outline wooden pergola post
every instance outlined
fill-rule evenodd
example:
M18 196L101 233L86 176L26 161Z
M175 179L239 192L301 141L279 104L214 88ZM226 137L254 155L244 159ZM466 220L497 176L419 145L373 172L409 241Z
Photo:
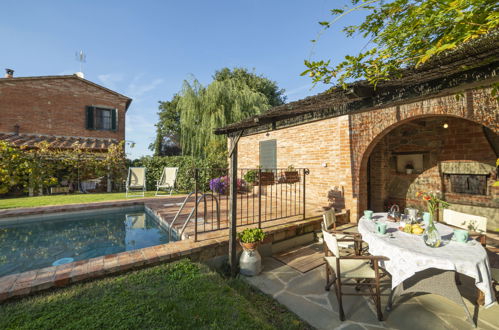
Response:
M238 267L236 246L237 246L237 173L238 162L237 161L237 147L239 139L244 131L240 131L238 135L231 138L231 148L229 152L230 162L229 170L230 186L230 192L229 199L230 197L229 218L229 259L230 273L233 278L237 275Z

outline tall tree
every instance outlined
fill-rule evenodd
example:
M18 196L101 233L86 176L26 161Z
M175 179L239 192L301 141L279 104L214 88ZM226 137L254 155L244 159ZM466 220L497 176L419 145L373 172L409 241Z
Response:
M261 75L258 75L253 72L249 72L246 68L236 68L232 69L224 68L215 72L213 79L217 81L222 81L232 79L243 83L248 86L252 90L261 93L266 96L268 102L272 107L284 104L286 99L284 95L285 90L278 87L276 82L270 80Z
M242 81L234 78L224 80L216 80L206 87L202 87L196 80L191 83L185 82L181 98L178 105L181 115L181 142L183 154L200 157L215 156L224 157L226 149L226 137L213 134L215 128L230 124L260 113L271 107L267 98L264 94L253 90Z
M190 155L198 157L211 157L220 158L225 157L226 147L226 138L214 135L213 130L218 127L224 126L262 112L274 106L280 105L285 102L284 90L279 88L275 82L242 68L223 68L213 74L213 81L205 87L196 80L189 82L185 80L182 89L171 101L160 102L159 113L160 121L156 124L157 130L156 142L149 147L154 150L156 155L165 155L165 146L172 143L181 147L183 155Z
M349 38L358 34L367 40L366 51L362 50L356 55L348 55L340 63L331 63L331 60L305 61L307 68L302 74L311 76L313 81L326 83L337 82L344 85L351 79L365 78L373 84L397 74L402 68L418 66L424 63L430 58L445 51L453 49L466 42L485 34L498 28L499 24L498 0L352 0L350 6L330 10L334 18L330 21L318 22L324 29L328 29L336 25L339 19L353 12L363 10L368 12L361 24L345 26L343 30Z
M154 143L149 146L149 149L153 151L156 156L172 156L181 154L181 149L180 138L181 134L180 121L180 113L177 105L180 98L178 94L175 94L171 101L159 101L159 110L158 112L159 120L156 124L156 138Z

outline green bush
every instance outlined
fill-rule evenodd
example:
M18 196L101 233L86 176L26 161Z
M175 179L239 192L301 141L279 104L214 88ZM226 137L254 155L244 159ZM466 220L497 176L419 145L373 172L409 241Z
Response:
M146 185L148 190L155 190L157 181L159 180L164 167L178 167L179 169L177 174L176 189L185 192L190 192L194 190L195 181L194 179L195 175L194 172L195 168L199 169L198 179L199 189L205 191L209 189L209 183L210 179L227 174L227 163L222 160L201 159L188 156L145 156L131 162L131 166L146 167Z

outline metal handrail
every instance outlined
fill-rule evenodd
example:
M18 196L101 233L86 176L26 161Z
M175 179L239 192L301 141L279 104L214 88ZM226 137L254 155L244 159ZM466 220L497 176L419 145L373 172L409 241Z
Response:
M175 222L179 216L181 212L185 206L188 200L195 192L192 192L188 194L188 195L185 199L180 208L177 212L174 218L170 224L169 227L169 240L170 242L172 238L172 234L173 226Z
M204 193L197 199L196 203L180 231L179 237L183 237L182 236L192 216L197 208L197 206L200 202L203 199L206 205L206 198L207 196L211 196L215 201L216 202L216 206L217 222L220 223L220 214L219 203L217 197L211 193ZM205 206L204 219L206 216L206 208ZM197 221L197 219L194 220Z

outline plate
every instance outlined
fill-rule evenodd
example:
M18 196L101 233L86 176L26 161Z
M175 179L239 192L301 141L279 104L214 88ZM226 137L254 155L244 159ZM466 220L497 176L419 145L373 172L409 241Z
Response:
M406 233L408 232L403 231L403 227L397 227L399 231L405 234L409 235L418 236L422 236L424 232L420 234Z

